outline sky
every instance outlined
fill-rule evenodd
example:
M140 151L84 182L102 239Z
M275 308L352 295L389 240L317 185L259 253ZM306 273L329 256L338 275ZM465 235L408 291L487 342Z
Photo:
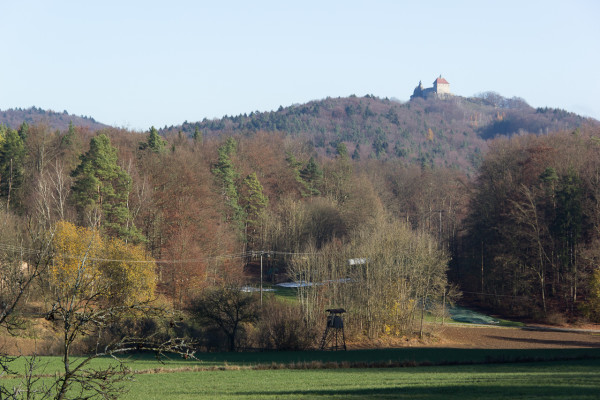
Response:
M600 119L600 4L599 0L440 1L328 0L277 1L107 0L99 1L63 0L0 0L0 109L36 107L95 118L99 122L136 131L256 111L266 111L328 97L371 94L406 101L420 80L428 88L439 75L449 80L452 93L466 97L491 90L507 97L521 97L534 107L555 107Z

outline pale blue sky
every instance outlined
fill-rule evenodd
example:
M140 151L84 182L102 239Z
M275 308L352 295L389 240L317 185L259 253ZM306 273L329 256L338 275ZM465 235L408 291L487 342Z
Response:
M0 0L0 109L38 107L94 117L97 121L121 127L146 130L152 125L159 127L255 111L265 111L327 97L370 94L407 100L420 79L428 87L440 73L450 82L452 92L466 97L484 91L495 91L507 97L520 96L535 107L545 106L561 108L600 119L600 2L596 0L538 1L324 1L192 1L110 0L96 1Z

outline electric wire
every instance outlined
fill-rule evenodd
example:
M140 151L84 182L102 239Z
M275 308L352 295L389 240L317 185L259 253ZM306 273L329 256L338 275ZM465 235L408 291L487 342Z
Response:
M312 255L316 253L304 252L263 251L248 251L239 253L212 256L188 259L167 259L145 260L123 259L116 259L96 257L87 257L87 260L98 262L116 262L136 264L176 264L195 263L238 259L262 255L302 256ZM4 243L0 243L0 251L15 253L23 255L41 255L44 251ZM82 260L82 256L75 255L68 253L55 253L56 256L68 259L77 259Z
M277 255L284 256L306 256L315 255L315 252L297 252L275 251L247 251L245 252L190 259L169 259L147 260L119 259L115 259L92 257L88 257L87 260L98 262L112 262L144 264L155 264L159 265L164 264L204 263L214 261L240 259L250 257ZM16 253L23 255L40 255L47 252L43 250L37 250L5 243L0 243L0 251ZM465 291L461 292L470 294L497 297L506 297L524 299L531 299L532 297L520 295L512 295ZM54 253L60 257L70 259L77 259L81 260L83 257L78 256L66 253Z

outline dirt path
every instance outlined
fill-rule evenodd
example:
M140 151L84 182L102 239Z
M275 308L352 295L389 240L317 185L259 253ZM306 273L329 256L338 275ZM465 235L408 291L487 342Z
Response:
M600 331L582 331L549 329L546 327L512 328L477 326L467 326L463 325L457 326L448 325L436 331L436 336L441 339L433 346L445 347L507 349L544 348L585 348L589 347L600 348Z

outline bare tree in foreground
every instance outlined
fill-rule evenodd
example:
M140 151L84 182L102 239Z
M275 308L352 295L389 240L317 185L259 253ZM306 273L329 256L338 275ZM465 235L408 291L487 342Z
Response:
M54 378L39 379L48 374L34 356L26 360L26 368L19 383L1 386L0 398L19 399L116 399L126 390L125 382L131 379L132 373L119 356L132 351L152 351L160 354L176 352L188 356L194 352L185 340L164 338L120 335L108 335L110 329L122 322L124 318L155 317L173 316L165 309L155 306L152 301L155 282L154 261L145 258L141 249L118 240L105 240L94 230L79 228L64 222L58 224L49 242L46 255L23 283L30 286L34 279L42 277L47 291L46 295L52 306L46 316L61 334L62 352L61 372L52 371ZM8 328L11 315L27 287L14 298L13 307L5 310L5 316L0 321ZM73 358L73 354L84 342L88 347L87 356ZM108 366L92 363L98 357L112 357L113 362ZM4 359L3 370L8 373L11 359Z

